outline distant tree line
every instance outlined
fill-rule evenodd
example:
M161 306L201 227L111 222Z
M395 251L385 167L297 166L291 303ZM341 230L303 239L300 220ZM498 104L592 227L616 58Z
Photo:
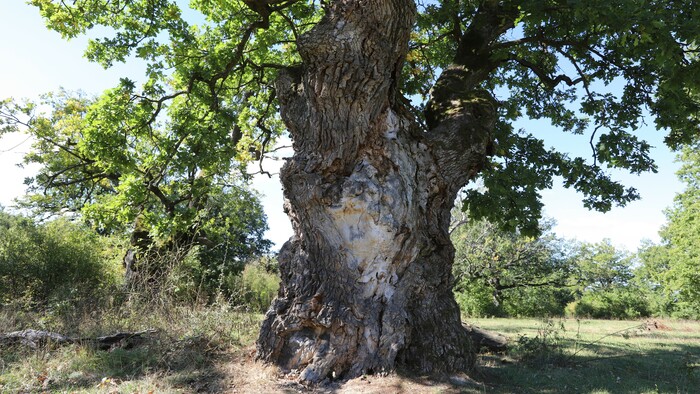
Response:
M700 319L700 143L684 148L679 157L683 164L677 175L686 185L686 189L676 197L674 205L666 211L668 222L660 231L661 240L659 244L644 242L636 253L618 249L608 239L594 244L559 238L552 231L553 224L550 220L541 222L542 235L535 237L506 231L485 220L471 220L457 208L453 216L453 226L451 234L456 250L454 270L456 298L464 314L475 317L488 316L568 316L602 318L635 318L653 316Z

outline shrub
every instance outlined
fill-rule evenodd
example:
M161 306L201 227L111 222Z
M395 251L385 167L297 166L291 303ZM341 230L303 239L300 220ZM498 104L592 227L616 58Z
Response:
M277 293L279 287L280 279L277 273L272 272L264 267L264 258L253 262L247 265L239 276L230 276L227 281L230 291L235 294L232 301L247 306L251 311L258 312L264 312L268 309ZM234 289L238 290L234 293Z
M455 292L455 298L460 308L461 312L467 316L475 318L480 317L499 316L503 316L503 311L494 303L492 291L490 288L478 282L469 282L461 284L460 289Z
M552 286L534 287L523 287L508 289L501 292L501 301L498 305L494 301L493 291L491 287L475 281L461 283L459 289L455 291L455 298L463 314L470 317L487 317L491 316L512 317L543 317L560 316L564 314L564 307L570 296L566 290L558 289Z
M548 286L542 287L526 287L516 288L503 292L503 299L502 308L507 316L516 317L540 317L563 316L564 310L568 296L567 291Z
M91 297L97 292L117 282L120 268L113 250L106 247L106 240L85 227L65 219L60 219L41 225L37 225L29 219L0 212L0 304L19 303L26 305L40 304L45 305L63 303L82 298Z
M203 261L207 255L201 253L201 247L195 245L184 257L179 259L179 264L173 264L163 287L167 294L161 294L161 297L172 297L174 301L188 303L211 303L227 300L235 304L248 306L251 310L264 312L269 306L277 291L279 282L278 270L276 260L268 256L259 257L246 264L235 262L220 261L216 264L211 261Z
M649 307L646 300L642 294L630 288L625 287L623 288L616 288L604 291L588 291L577 301L569 304L566 308L566 312L568 316L608 319L633 319L642 317L646 317L650 315Z

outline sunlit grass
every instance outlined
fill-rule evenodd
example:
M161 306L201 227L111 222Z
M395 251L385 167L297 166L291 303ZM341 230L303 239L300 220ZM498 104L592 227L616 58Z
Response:
M477 326L506 334L514 345L508 355L487 355L482 357L479 371L486 382L492 386L490 392L546 393L685 393L700 392L700 322L666 320L624 321L557 319L549 321L530 319L469 319ZM533 358L526 363L519 353L518 339L523 335L529 339L546 337L552 347L545 347L545 352L557 352L556 357Z

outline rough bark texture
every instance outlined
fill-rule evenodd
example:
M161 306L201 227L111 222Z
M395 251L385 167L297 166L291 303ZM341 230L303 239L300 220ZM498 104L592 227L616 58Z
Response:
M479 328L473 325L463 324L464 327L468 332L473 344L477 349L479 351L484 350L492 352L505 352L507 349L508 342L507 338L499 334Z
M491 145L496 106L488 94L478 90L470 69L456 65L444 72L432 95L428 132L421 130L397 91L397 79L416 12L411 0L334 1L324 19L298 42L304 66L282 72L276 85L283 115L294 142L295 155L284 166L281 176L286 198L285 207L296 233L281 249L279 259L282 281L279 293L265 318L257 344L259 358L299 372L301 380L313 382L330 377L348 377L394 369L397 363L425 372L467 370L474 362L474 352L452 293L451 268L455 251L448 236L450 212L458 190L481 169Z

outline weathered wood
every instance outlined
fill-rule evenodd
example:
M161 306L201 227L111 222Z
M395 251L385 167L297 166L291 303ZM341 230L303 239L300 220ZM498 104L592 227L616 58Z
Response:
M93 338L68 337L57 333L39 330L27 329L3 334L0 334L0 345L13 345L17 344L34 348L47 344L55 344L62 345L76 343L83 343L92 344L102 350L106 350L120 343L123 347L130 347L134 345L134 341L138 341L142 339L144 335L156 333L156 330L151 329L137 332L120 332L115 334Z
M66 344L74 343L78 340L75 338L69 337L56 333L38 330L28 329L27 330L17 331L4 334L0 334L0 344L9 345L18 344L34 348L47 343Z

